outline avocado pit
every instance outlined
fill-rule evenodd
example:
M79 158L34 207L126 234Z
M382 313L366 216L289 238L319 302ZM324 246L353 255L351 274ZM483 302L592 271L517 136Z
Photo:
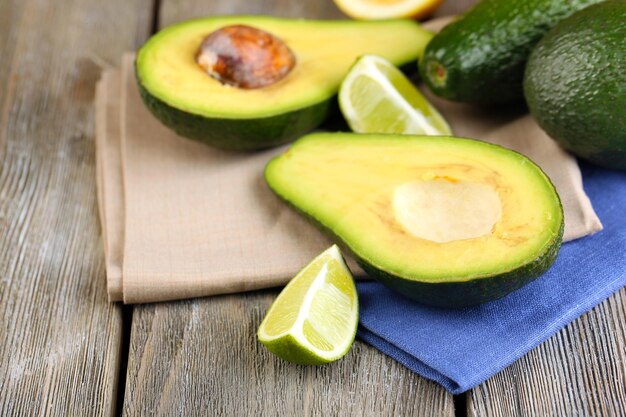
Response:
M254 89L266 87L277 82L286 76L293 68L296 62L295 55L282 40L268 32L246 25L231 25L220 28L204 38L196 54L196 62L209 75L222 83L243 89Z

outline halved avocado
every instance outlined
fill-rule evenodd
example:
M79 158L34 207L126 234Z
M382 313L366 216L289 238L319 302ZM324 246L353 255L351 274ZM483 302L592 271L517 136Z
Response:
M422 52L433 35L411 20L394 20L370 22L297 20L255 16L228 16L198 19L175 24L157 33L139 51L136 60L136 74L141 94L148 108L165 124L181 135L221 148L237 150L252 150L283 144L309 131L321 123L328 113L341 80L357 57L363 54L374 54L382 56L399 66L414 61ZM231 25L245 25L266 31L283 41L295 56L295 65L288 74L277 82L263 88L245 89L226 85L208 75L196 62L195 56L205 37L216 30Z
M295 142L289 150L268 163L265 173L266 181L275 193L333 235L353 254L368 274L409 297L429 305L452 307L469 306L497 299L526 284L547 270L554 262L561 244L564 223L561 203L554 186L540 168L523 155L499 146L475 140L450 137L380 135L359 135L347 133L319 133L306 136Z

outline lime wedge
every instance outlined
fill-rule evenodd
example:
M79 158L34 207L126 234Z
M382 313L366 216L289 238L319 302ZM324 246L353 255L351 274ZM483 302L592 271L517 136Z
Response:
M258 338L271 352L288 361L303 364L322 364L337 360L348 352L354 340L358 322L358 298L352 275L344 261L337 246L333 245L317 257L293 278L279 295L269 309L258 330Z
M451 135L452 131L445 120L401 71L385 59L374 55L364 55L358 59L352 67L343 81L339 91L339 102L342 113L353 131L360 133L384 133L407 134L436 135Z

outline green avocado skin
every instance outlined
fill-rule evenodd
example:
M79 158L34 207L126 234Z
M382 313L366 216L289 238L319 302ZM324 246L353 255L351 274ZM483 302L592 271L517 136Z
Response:
M530 56L525 73L524 92L531 113L545 131L565 148L591 162L605 167L626 170L626 0L610 0L587 8L562 21L543 38Z
M428 86L436 95L454 101L488 104L508 102L522 99L523 93L522 84L525 64L532 49L545 33L560 21L586 6L596 3L602 0L483 0L465 14L447 26L433 38L426 48L424 58L419 64L421 77Z
M247 119L207 118L175 108L152 95L138 82L140 95L148 109L164 124L181 136L202 142L206 144L226 150L237 151L249 151L272 147L287 143L318 126L335 107L332 99L325 100L315 105L270 117Z
M462 308L474 306L499 299L535 280L549 269L556 259L561 245L564 226L562 222L560 231L558 235L540 256L520 267L488 278L477 278L472 280L460 282L428 283L410 280L391 274L376 267L361 259L356 260L367 274L407 297L426 305L445 308Z

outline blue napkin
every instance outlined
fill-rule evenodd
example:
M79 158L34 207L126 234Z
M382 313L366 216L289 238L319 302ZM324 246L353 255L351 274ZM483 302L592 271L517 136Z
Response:
M626 284L626 173L601 169L581 164L585 189L605 229L594 235L564 244L553 267L537 280L499 300L475 307L458 310L426 307L399 295L376 282L363 282L358 284L360 300L360 338L426 378L436 381L453 394L459 394L481 383L509 365L573 320L599 303Z

